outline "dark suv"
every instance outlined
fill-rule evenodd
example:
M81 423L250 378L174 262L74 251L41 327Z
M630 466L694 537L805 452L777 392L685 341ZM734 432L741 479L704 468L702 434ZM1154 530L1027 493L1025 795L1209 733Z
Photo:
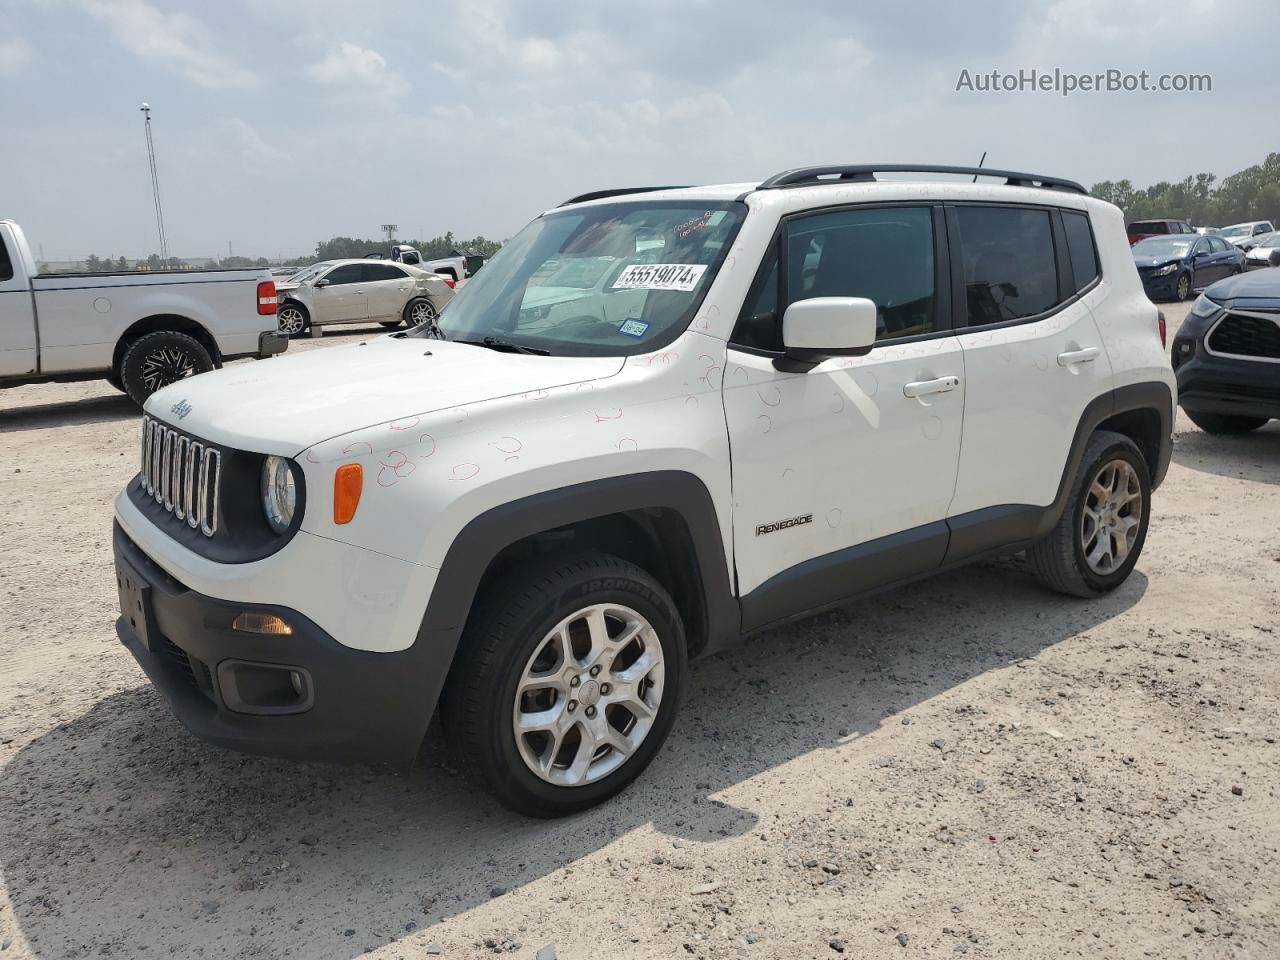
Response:
M1177 376L1179 402L1192 421L1210 433L1242 433L1257 429L1273 418L1280 418L1280 270L1266 270L1235 276L1212 284L1193 306L1172 346L1172 362Z

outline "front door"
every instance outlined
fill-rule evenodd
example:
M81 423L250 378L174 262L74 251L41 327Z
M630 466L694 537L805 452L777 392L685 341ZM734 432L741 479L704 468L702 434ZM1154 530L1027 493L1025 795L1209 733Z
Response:
M947 542L945 518L953 494L961 437L965 382L961 349L949 330L949 287L940 208L876 206L798 215L785 219L778 243L758 276L728 348L723 393L732 454L735 560L746 630L938 566ZM878 342L866 357L829 359L806 372L787 372L774 367L782 349L780 318L791 301L830 296L867 297L878 305Z
M17 251L9 248L5 231L0 228L0 377L12 377L34 374L37 367L35 318L32 297L27 278L17 267L22 261Z
M315 288L313 320L323 324L366 320L369 316L368 298L363 272L363 264L349 263L334 267L322 279L328 282Z

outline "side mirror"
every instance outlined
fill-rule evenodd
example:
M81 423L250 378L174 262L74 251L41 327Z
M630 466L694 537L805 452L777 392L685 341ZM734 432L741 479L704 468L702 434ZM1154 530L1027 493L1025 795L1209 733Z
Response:
M314 285L317 288L323 288L329 284L329 280L327 278L323 278L316 281Z
M776 368L796 372L805 371L832 356L862 356L870 352L876 338L877 308L871 299L852 297L817 297L794 302L785 310L782 327L785 356L775 363Z

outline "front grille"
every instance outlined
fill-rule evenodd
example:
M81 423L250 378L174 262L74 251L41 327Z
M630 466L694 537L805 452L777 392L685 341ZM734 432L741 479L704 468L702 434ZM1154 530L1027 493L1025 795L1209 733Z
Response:
M222 455L219 449L183 434L146 415L143 421L140 480L147 494L177 519L200 531L207 537L213 537L218 527L219 506L218 502Z
M1280 360L1280 314L1274 319L1252 314L1230 313L1216 325L1208 340L1208 348L1217 354Z

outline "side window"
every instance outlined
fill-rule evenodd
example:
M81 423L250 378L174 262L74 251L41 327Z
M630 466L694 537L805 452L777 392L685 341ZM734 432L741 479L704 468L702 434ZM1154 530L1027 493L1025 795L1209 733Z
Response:
M332 270L324 277L330 285L339 285L359 283L363 280L362 264L346 264L337 267Z
M1005 207L959 206L955 208L959 229L967 312L967 326L979 326L1025 318L1048 311L1063 299L1058 290L1057 264L1049 211L1040 209Z
M1179 227L1180 231L1187 234L1194 234L1195 232L1191 226L1185 222L1180 222Z
M1099 274L1097 255L1089 220L1086 214L1063 210L1062 217L1072 271L1074 289L1078 291L1089 285Z
M1259 235L1263 233L1270 232L1267 228L1267 224L1259 224L1254 227L1253 235Z
M1229 252L1230 248L1227 242L1217 237L1210 237L1209 241L1212 251L1218 253Z
M939 327L936 308L933 213L929 207L852 209L793 219L786 224L783 236L785 273L781 303L783 311L792 302L813 297L860 297L872 300L877 305L877 341L934 332Z
M399 268L388 264L364 264L364 281L369 282L374 282L390 280L402 280L406 278L406 273Z
M14 275L12 263L4 241L0 236L0 281L6 281L12 279Z

